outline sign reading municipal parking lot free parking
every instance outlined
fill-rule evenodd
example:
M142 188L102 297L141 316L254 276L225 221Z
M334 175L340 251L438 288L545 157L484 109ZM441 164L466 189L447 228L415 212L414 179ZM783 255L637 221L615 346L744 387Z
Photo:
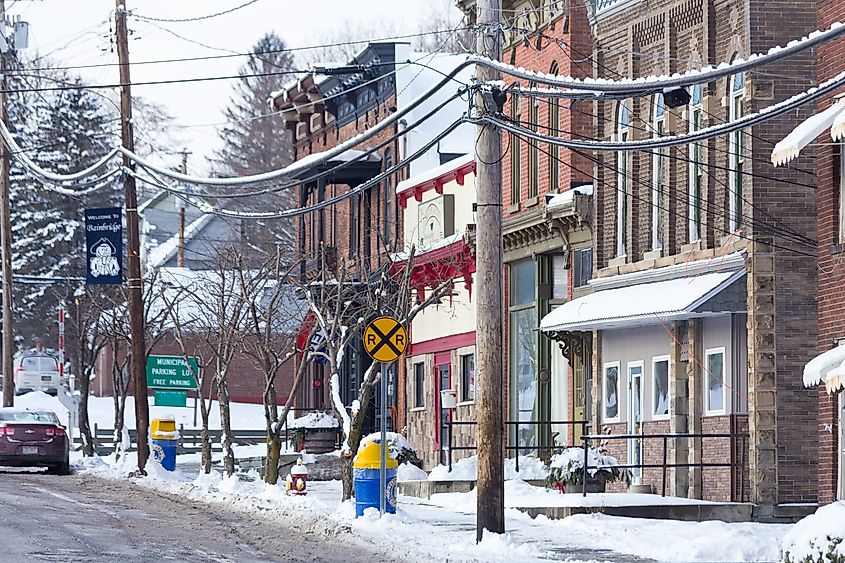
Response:
M368 324L363 335L363 342L365 350L372 359L382 362L392 362L398 359L406 349L408 341L406 330L396 318L383 316L375 319Z
M151 355L147 357L146 370L147 384L149 388L158 389L197 389L197 384L193 374L199 375L198 361L196 357L189 357L190 363L190 369L186 363L184 358L180 356L159 356Z

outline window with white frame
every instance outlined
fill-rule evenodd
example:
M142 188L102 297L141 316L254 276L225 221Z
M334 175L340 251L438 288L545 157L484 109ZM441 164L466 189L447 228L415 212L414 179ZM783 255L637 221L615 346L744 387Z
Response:
M461 386L462 390L461 395L461 400L464 402L474 401L475 397L475 359L474 354L469 354L460 356L461 376Z
M839 187L838 194L839 198L838 221L838 240L840 244L845 242L845 141L839 145Z
M619 420L620 416L619 407L619 380L620 362L605 364L604 368L603 387L603 395L604 421Z
M703 175L703 165L702 144L698 142L690 145L689 150L689 174L688 183L689 205L689 241L692 242L701 239ZM702 128L703 104L703 96L702 85L693 85L689 109L689 132L694 133Z
M616 256L625 256L627 252L628 200L629 178L629 152L620 150L617 154L617 189L616 246ZM624 142L629 141L629 128L630 114L627 104L623 101L619 103L617 121L617 141Z
M669 357L666 356L652 358L652 381L653 389L652 414L655 419L663 417L668 417L669 413Z
M425 389L424 385L425 381L425 363L416 363L414 366L414 408L424 407L425 403Z
M652 216L651 229L652 235L651 246L652 250L662 249L662 211L663 193L665 182L665 148L659 148L652 153ZM665 133L665 106L663 94L658 94L655 98L652 129L655 137L662 137Z
M739 130L730 134L729 141L729 227L732 232L740 227L742 222L744 149L743 144L743 132ZM743 73L737 73L732 76L730 82L729 121L733 122L743 117L743 99L745 91Z
M703 374L705 381L705 409L708 414L716 414L725 413L726 407L726 400L725 393L726 389L725 380L725 348L706 349L705 360L705 373Z

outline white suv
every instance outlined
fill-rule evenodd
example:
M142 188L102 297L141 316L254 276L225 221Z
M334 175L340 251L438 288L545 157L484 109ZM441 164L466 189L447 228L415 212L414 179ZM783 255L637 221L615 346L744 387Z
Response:
M58 359L51 355L41 352L24 352L15 357L14 370L15 390L18 395L28 392L40 390L52 395L57 395L60 382Z

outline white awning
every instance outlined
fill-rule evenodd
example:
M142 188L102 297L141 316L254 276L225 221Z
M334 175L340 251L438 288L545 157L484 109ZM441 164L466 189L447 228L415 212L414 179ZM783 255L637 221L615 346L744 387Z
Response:
M801 123L788 135L774 146L771 158L773 164L777 166L784 165L798 156L801 150L809 144L826 130L831 128L831 134L834 140L839 140L845 130L845 101L839 101L824 111L814 115Z
M824 383L828 393L832 393L840 389L845 388L845 346L838 346L817 356L805 365L803 376L803 382L806 387L812 387Z
M540 329L545 332L599 330L653 324L669 320L694 317L694 310L745 274L744 269L726 272L710 273L598 291L584 297L568 302L552 311L541 320Z

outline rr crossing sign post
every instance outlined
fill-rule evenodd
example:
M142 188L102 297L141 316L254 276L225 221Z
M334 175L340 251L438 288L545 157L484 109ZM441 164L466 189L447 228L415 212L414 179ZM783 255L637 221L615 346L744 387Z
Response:
M375 319L368 324L364 332L364 347L368 355L373 359L381 363L380 401L380 425L381 429L380 454L380 514L384 516L386 508L386 458L388 447L386 437L387 415L387 389L388 365L396 361L405 351L408 341L406 328L396 319L391 317L383 316Z

